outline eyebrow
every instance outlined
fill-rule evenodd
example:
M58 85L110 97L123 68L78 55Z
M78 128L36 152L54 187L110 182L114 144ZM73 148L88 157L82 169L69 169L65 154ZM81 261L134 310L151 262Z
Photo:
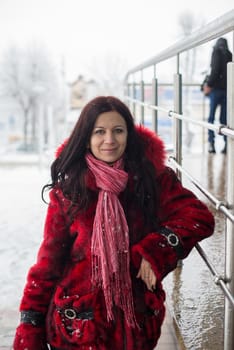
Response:
M116 128L120 127L124 128L127 126L123 125L116 125L112 128ZM103 126L94 126L94 128L101 128L105 129L105 127Z

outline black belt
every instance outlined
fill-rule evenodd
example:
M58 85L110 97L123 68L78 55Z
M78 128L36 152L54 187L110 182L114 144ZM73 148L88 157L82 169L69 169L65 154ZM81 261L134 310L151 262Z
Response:
M31 324L35 326L40 326L44 324L45 319L45 315L40 312L36 311L28 310L24 310L26 311L21 311L21 315L20 322L22 323Z
M178 257L178 258L182 258L180 257L183 256L183 247L181 243L179 238L173 231L166 227L162 227L156 232L158 232L164 236L167 240L168 244L174 249Z
M62 313L66 318L71 319L86 319L90 320L94 318L93 310L89 309L91 310L82 311L80 312L76 310L73 308L62 309L58 308L58 311Z

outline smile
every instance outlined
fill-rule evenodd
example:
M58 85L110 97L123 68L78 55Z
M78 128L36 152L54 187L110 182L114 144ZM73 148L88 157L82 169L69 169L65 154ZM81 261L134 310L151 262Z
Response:
M113 152L117 150L115 149L104 149L100 151L104 152Z

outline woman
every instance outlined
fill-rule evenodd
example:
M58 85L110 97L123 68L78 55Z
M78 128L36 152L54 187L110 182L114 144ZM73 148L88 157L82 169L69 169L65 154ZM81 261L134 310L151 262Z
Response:
M115 97L97 97L85 106L69 138L57 151L57 157L51 167L52 183L44 187L50 188L50 201L44 229L44 239L40 248L36 264L30 270L20 307L21 315L21 322L17 329L14 344L14 350L40 350L47 349L47 343L54 349L112 350L135 349L153 350L157 343L165 311L164 306L165 294L162 288L162 279L177 266L178 259L185 258L197 242L212 234L214 225L213 217L206 207L188 190L183 188L174 171L164 165L165 154L163 143L153 132L143 127L134 126L133 118L127 106Z

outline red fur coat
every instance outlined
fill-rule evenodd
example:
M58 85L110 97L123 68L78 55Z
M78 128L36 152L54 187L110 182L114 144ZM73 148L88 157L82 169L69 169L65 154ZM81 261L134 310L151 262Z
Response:
M36 264L30 269L21 304L20 310L40 313L45 316L45 321L36 325L32 324L22 323L17 329L14 345L14 350L41 350L46 349L46 342L58 349L69 350L78 349L89 350L124 350L151 350L156 346L164 316L164 303L165 295L161 283L164 277L177 266L177 261L186 257L197 242L212 234L214 226L213 217L204 204L197 199L192 192L184 188L173 170L164 165L165 154L162 141L150 130L141 127L137 129L145 144L147 157L152 161L157 171L160 188L160 206L158 210L158 216L160 227L157 232L146 232L141 214L131 197L131 193L121 195L120 199L124 208L129 228L131 263L130 267L135 311L139 327L134 329L128 327L125 322L121 310L115 309L115 322L107 322L105 306L102 291L98 289L92 289L91 278L90 244L97 197L97 189L91 174L88 180L88 184L94 191L93 201L88 211L84 214L79 214L68 229L66 219L66 210L69 204L59 189L53 189L50 193L50 202L46 219L44 233L44 238L39 251ZM157 287L155 292L148 291L142 280L136 278L142 256L150 263L157 278Z

